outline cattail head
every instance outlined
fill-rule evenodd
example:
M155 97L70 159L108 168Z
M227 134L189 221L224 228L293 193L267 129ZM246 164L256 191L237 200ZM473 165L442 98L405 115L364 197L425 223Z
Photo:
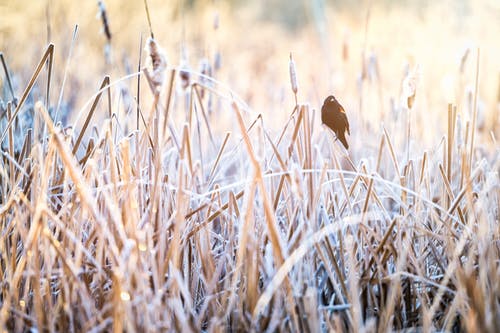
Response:
M389 101L390 106L391 114L394 119L398 119L399 114L400 112L400 108L395 98L393 97L391 97Z
M366 56L365 51L363 51L361 57L361 72L360 77L361 83L364 82L367 78L367 60Z
M471 122L473 117L474 111L474 87L470 85L465 87L465 101L467 113L463 117ZM479 130L484 130L486 123L486 119L484 111L485 107L484 103L478 96L476 103L476 128Z
M204 58L200 61L199 70L202 75L200 79L201 84L204 85L207 83L207 77L211 77L212 75L212 69L210 63L207 58ZM203 98L205 94L205 89L201 89L200 94L201 92L201 97Z
M403 64L403 69L402 67L403 73L403 77L405 77L409 75L411 67L411 59L409 58L407 58Z
M147 68L151 75L152 82L155 88L159 88L163 83L164 79L165 71L167 67L167 60L164 52L158 44L154 39L150 37L147 41L146 46L146 50L148 53L148 61Z
M181 85L183 89L185 89L189 86L190 82L190 70L188 62L184 59L181 63L179 75L181 79Z
M103 27L102 30L104 32L106 39L106 44L104 48L104 51L106 62L109 63L111 62L111 32L110 30L108 18L105 5L103 1L99 0L98 3L99 10L98 15L101 19Z
M289 66L289 70L291 85L293 93L296 95L298 91L297 78L296 72L295 63L292 56L292 53L290 53Z
M111 33L105 5L103 1L99 0L98 2L99 12L98 16L99 15L102 21L103 25L103 30L106 37L108 43L112 42L111 41Z
M415 81L413 80L409 77L405 78L405 79L403 83L403 95L406 101L406 108L411 109L414 103L416 92L416 88Z
M464 74L465 68L469 54L470 54L470 47L466 47L462 54L460 58L460 73L463 74Z
M344 34L342 45L342 58L344 62L347 62L349 58L349 40L350 40L348 32L346 31Z
M369 55L368 62L368 77L370 81L380 80L379 79L379 71L378 60L376 55L374 51L372 50Z
M202 58L200 62L199 69L200 73L204 75L209 77L212 76L212 69L210 63L207 58Z
M221 61L222 61L220 52L218 50L215 54L214 59L214 67L215 71L218 71L221 67Z
M214 30L218 30L220 22L219 17L219 13L217 12L214 13L213 22L213 28Z
M181 85L183 89L185 89L189 86L190 82L191 70L189 66L188 58L187 49L183 46L181 50L181 61L179 75L181 79Z
M403 101L404 106L408 108L408 109L412 109L415 100L417 84L418 84L419 69L417 65L414 70L409 72L405 79L403 81L402 93Z

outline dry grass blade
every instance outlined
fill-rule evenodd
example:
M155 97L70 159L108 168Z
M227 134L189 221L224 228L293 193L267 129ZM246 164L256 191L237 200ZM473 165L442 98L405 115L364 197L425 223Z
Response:
M58 100L54 117L54 122L57 123L58 119L59 112L63 99L63 95L66 82L67 78L68 70L70 68L70 64L73 52L74 43L75 43L78 30L78 25L75 25L70 46L69 53L66 59L66 63L64 73L63 80L61 84L60 92Z
M359 332L362 328L363 325L361 304L359 294L360 296L359 287L359 278L357 275L358 268L357 267L357 260L355 259L358 245L351 234L346 239L345 243L346 249L348 253L348 272L349 300L351 305L350 309L351 319L351 323L353 330Z
M472 165L474 150L474 144L476 129L476 125L478 109L477 103L478 99L479 74L480 54L480 50L478 47L477 51L476 66L475 82L474 89L473 110L472 121L472 125L470 141L469 164L469 166L472 170Z
M338 175L340 180L343 192L344 192L345 198L344 204L342 205L341 210L340 212L343 213L344 209L348 206L351 213L353 212L353 209L352 204L350 198L357 186L357 183L359 179L359 176L356 176L356 179L353 181L349 191L348 192L347 187L344 176L342 172L341 171ZM335 168L340 171L340 164L338 160L337 156L334 152L332 155L334 160Z
M68 172L74 183L77 191L82 199L82 203L89 211L99 224L110 243L110 249L114 254L115 258L119 257L118 252L118 248L112 235L113 235L109 230L108 224L99 212L99 210L89 188L84 180L77 162L64 141L60 136L59 132L54 126L49 116L40 103L35 106L37 113L41 114L50 132L53 136L55 145ZM114 223L116 224L119 222L115 220Z
M399 166L393 146L388 133L386 129L384 127L384 132L389 148L394 167L399 179L401 179L400 169Z
M166 110L164 118L164 120L162 128L162 133L165 133L167 126L169 117L171 100L172 98L172 93L175 81L176 74L176 70L175 69L171 71L171 74L169 82L169 88L168 92L165 106Z
M109 76L106 76L103 81L99 89L99 92L95 98L93 103L90 109L86 119L78 137L73 147L72 152L73 155L76 155L77 152L81 142L88 127L93 116L102 94L106 86L109 86L110 80Z
M50 59L49 63L52 64L52 61L54 49L54 45L50 44L47 49L35 70L24 91L19 102L18 103L16 108L12 117L7 124L5 129L0 139L0 143L4 141L10 127L12 126L15 119L18 115L21 110L21 108L26 100L38 77L43 68L44 65L47 60ZM49 78L47 86L47 104L48 100L50 81L50 71L49 73Z
M378 152L378 154L376 166L375 168L376 172L379 172L380 168L381 161L382 157L383 149L385 142L385 135L382 135L380 141Z
M292 136L290 143L288 147L288 156L287 161L291 156L293 152L293 146L295 145L303 119L303 114L304 114L302 106L297 107L299 111L298 113L298 117L296 121ZM279 144L279 140L278 142L277 146Z
M287 122L283 128L277 141L276 142L276 147L278 147L282 140L290 123L294 120L294 116L297 111L300 108L298 107L300 106L296 105L293 110ZM274 155L272 155L270 159L270 162L272 162Z
M201 108L203 117L209 136L211 142L214 147L215 147L214 139L211 128L210 123L208 119L207 113L203 104L202 98L199 89L199 84L195 83L192 85L197 97L199 104Z
M12 84L10 73L7 66L4 56L2 52L0 52L0 60L1 60L4 71L4 72L9 89L12 99L12 103L13 103L16 108L17 106L17 100L15 96L14 90Z
M447 162L447 175L448 181L452 182L451 181L452 174L453 152L454 143L455 135L456 113L456 107L449 103L448 108L448 131Z
M482 170L483 167L482 162L474 171L470 177L470 179L465 183L463 188L458 194L450 205L450 207L448 210L447 214L448 218L452 215L454 211L458 206L465 195L466 193L470 191L470 187L469 187L473 181L479 174Z
M311 247L326 237L342 229L347 226L354 225L360 222L354 220L354 218L350 218L349 221L339 221L340 223L327 225L310 236L291 253L280 267L266 288L264 292L260 297L253 312L253 319L256 320L258 316L270 302L273 295L286 278L288 274L295 265L307 254Z
M191 238L208 224L212 222L223 212L228 209L229 205L229 201L223 205L215 212L209 216L206 220L202 222L195 227L188 233L187 234L184 239L183 242L185 242ZM245 191L243 190L237 193L235 197L235 199L239 199L244 195ZM188 217L192 216L194 212L191 212L185 215Z
M246 130L239 110L237 104L233 102L232 106L236 116L250 159L254 168L255 178L262 196L266 218L266 222L273 249L277 258L277 264L280 265L284 262L285 255L277 227L277 223L276 218L269 200L267 196L267 192L262 177L262 173L259 162L256 159L250 139Z
M379 244L373 253L373 255L368 265L367 264L368 269L363 272L362 276L367 276L365 275L369 273L369 270L375 262L375 258L379 255L386 246L386 244L389 239L392 235L395 225L396 227L397 219L393 219L393 220L388 228ZM377 274L378 268L376 267L371 275L370 280L374 279L375 275Z
M9 127L8 129L9 149L9 153L11 157L15 157L14 148L14 140L13 131L12 127ZM12 159L10 159L9 164L9 170L11 190L12 189L14 188L14 179L15 175L14 168L14 164ZM7 105L7 118L10 123L12 119L11 107L11 105L10 101Z
M374 178L373 177L370 177L368 187L366 196L362 210L363 214L362 222L364 222L366 214L368 210L368 206L370 197L372 193L373 183Z
M285 172L288 170L287 166L285 162L281 156L277 148L274 144L266 131L264 131L265 133L265 135L273 150L274 156L276 156L283 172ZM288 176L287 174L286 176Z
M230 132L227 132L224 139L222 144L220 148L215 161L208 178L209 183L211 182L216 170L225 148L229 138L231 134Z

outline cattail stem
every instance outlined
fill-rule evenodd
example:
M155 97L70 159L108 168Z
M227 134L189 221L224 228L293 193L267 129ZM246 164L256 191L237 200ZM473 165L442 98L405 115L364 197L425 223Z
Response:
M147 17L150 33L151 38L154 39L154 35L152 27L150 15L147 1L148 0L144 0L145 9L146 11Z

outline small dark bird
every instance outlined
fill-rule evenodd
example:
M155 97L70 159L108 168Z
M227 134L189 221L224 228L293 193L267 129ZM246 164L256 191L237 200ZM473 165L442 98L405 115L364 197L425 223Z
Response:
M350 136L349 123L345 111L343 108L333 95L329 95L325 100L322 107L321 112L321 116L322 122L330 128L336 135L337 139L341 141L345 148L348 150L349 146L345 137L346 130Z

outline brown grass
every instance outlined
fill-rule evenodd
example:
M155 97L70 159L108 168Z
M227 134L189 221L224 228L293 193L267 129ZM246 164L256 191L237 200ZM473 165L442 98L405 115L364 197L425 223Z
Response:
M0 165L0 331L40 330L72 332L129 331L391 331L396 329L497 332L500 328L500 301L499 154L495 142L496 124L489 124L489 134L477 128L483 51L471 50L477 61L469 66L463 57L456 70L461 73L473 65L474 98L472 118L463 125L460 120L466 109L460 102L444 104L426 112L445 115L445 129L423 140L419 112L423 112L423 89L410 95L400 92L402 106L380 115L384 126L374 125L362 119L372 92L382 100L382 81L370 82L369 74L361 80L368 92L359 94L360 108L346 108L352 124L351 151L341 150L330 131L319 123L317 106L302 101L314 86L307 78L297 83L304 57L290 53L288 66L292 90L283 107L272 104L273 112L284 113L274 118L253 112L239 95L223 82L225 71L203 57L201 73L189 69L185 53L181 66L167 65L156 38L146 42L150 63L141 71L117 78L99 76L81 108L71 108L62 99L67 74L52 64L57 45L49 44L37 64L26 58L24 66L34 68L26 85L20 88L11 82L20 77L8 68L9 50L1 57L5 79L0 127L2 154ZM56 109L77 119L71 126L54 121L52 90L61 89ZM339 58L354 54L344 40L339 40ZM33 118L29 129L21 120L29 111ZM369 27L368 17L362 28L366 41ZM59 88L53 82L61 73L64 78ZM403 83L404 76L383 78ZM384 74L384 67L377 64L377 77ZM429 146L421 147L433 137L438 138ZM280 61L286 72L286 56ZM248 72L238 66L240 76Z

